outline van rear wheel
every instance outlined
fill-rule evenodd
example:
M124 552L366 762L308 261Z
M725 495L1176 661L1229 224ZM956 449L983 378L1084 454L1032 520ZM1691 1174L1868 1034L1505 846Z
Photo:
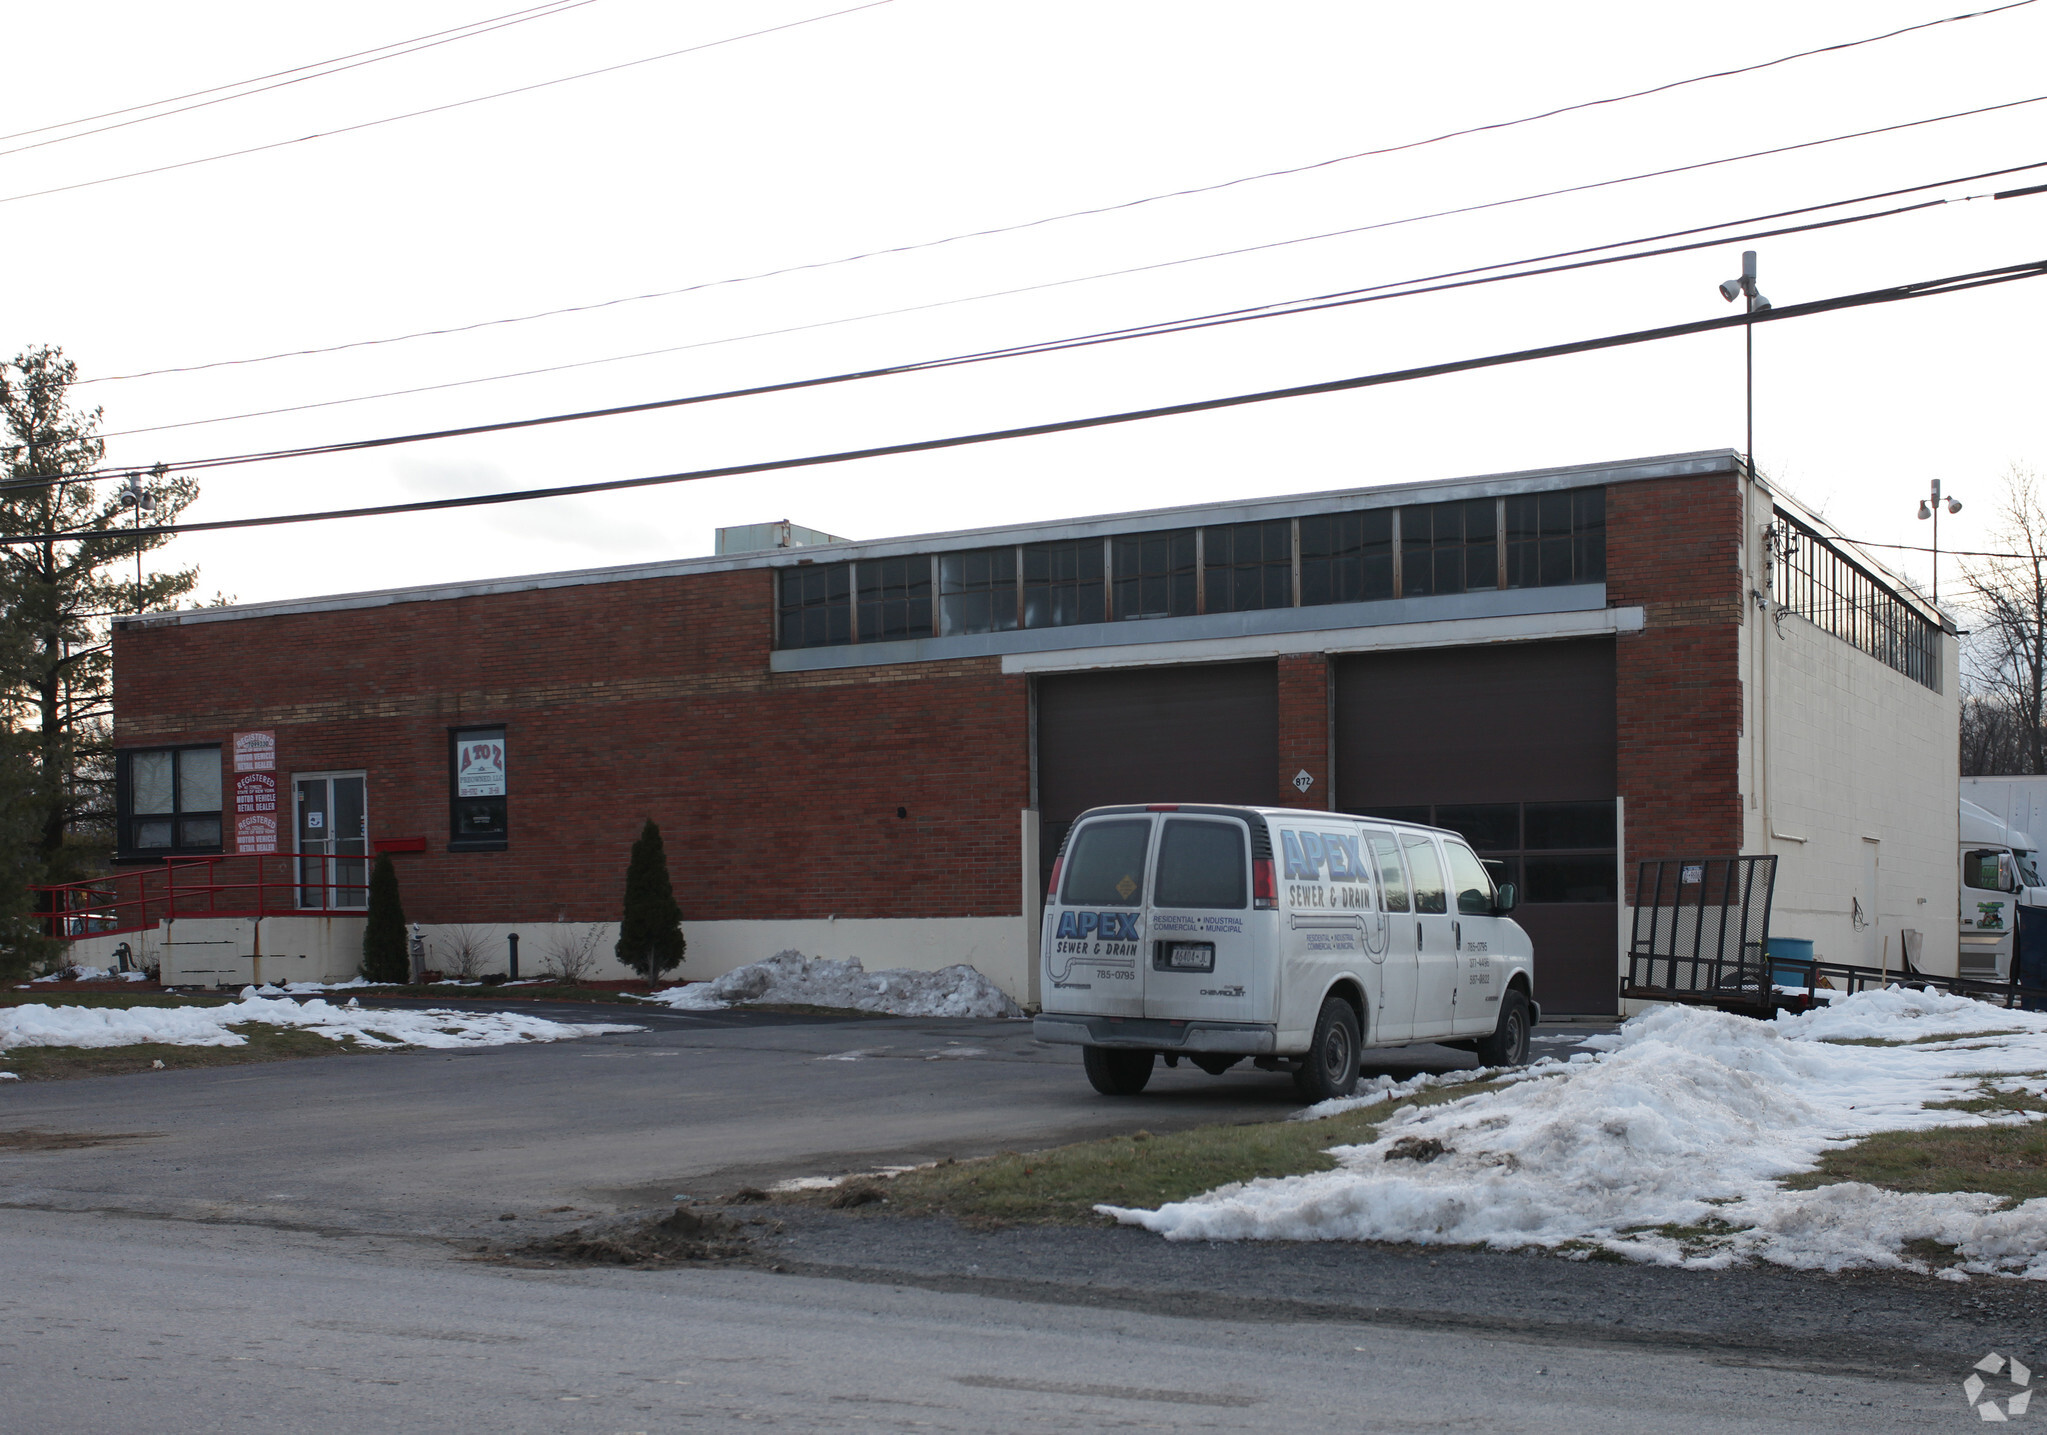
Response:
M1503 996L1497 1025L1494 1033L1477 1041L1474 1048L1481 1062L1488 1066L1501 1067L1516 1067L1528 1064L1531 1036L1527 998L1517 989L1510 989Z
M1153 1071L1155 1056L1154 1052L1087 1046L1083 1048L1084 1065L1090 1083L1100 1094L1116 1096L1137 1095L1145 1088Z
M1325 1000L1318 1018L1311 1047L1295 1074L1295 1082L1302 1096L1311 1102L1347 1097L1355 1090L1360 1071L1360 1042L1357 1016L1350 1004L1339 997L1331 997Z

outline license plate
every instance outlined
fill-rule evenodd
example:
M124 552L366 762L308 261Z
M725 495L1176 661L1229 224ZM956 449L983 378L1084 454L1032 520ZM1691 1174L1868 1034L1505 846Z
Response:
M1175 943L1167 943L1166 964L1167 969L1208 972L1214 969L1214 948L1212 943Z

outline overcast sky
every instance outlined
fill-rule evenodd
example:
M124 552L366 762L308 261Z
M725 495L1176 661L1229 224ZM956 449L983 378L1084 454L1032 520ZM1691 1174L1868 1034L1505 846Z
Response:
M2047 2L1535 123L985 238L463 333L139 379L114 376L373 340L722 281L1163 194L1533 114L1959 13L1957 1L1558 3L886 3L573 82L337 135L328 131L828 15L849 0L591 0L483 35L100 134L0 155L0 348L61 344L91 383L117 463L185 459L466 424L806 377L1241 307L1726 221L2047 159L2047 103L1579 194L1080 283L1062 282L2047 95ZM509 507L180 538L162 560L199 564L202 590L247 601L709 553L716 526L783 518L859 538L1742 446L1741 336L1732 332L1381 388L934 454ZM1743 244L1695 253L1099 348L651 415L206 473L193 520L632 476L873 445L1302 383L1716 316ZM1757 463L1854 537L1923 544L1914 506L1935 477L1968 506L1940 529L1944 546L1984 545L2007 467L2047 463L2040 352L2047 279L1779 324L1757 330ZM361 0L350 6L6 0L0 122L4 151L111 123L47 127L488 20L521 0ZM1779 305L2047 257L2047 195L1971 202L1760 243L1762 290ZM20 195L318 134L265 152L31 198ZM1946 198L2047 181L2046 170L1929 191ZM1892 555L1924 583L1928 558Z

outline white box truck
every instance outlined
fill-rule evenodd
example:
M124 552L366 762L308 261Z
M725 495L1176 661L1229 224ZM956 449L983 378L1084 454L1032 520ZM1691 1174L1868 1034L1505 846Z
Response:
M1349 1095L1359 1078L1363 1047L1436 1042L1469 1047L1490 1066L1526 1063L1536 1006L1530 937L1508 914L1516 903L1512 884L1497 887L1464 839L1442 829L1317 811L1192 804L1098 807L1075 819L1055 864L1042 927L1040 1040L1082 1046L1088 1079L1104 1095L1141 1092L1160 1057L1219 1075L1247 1057L1266 1070L1290 1070L1309 1101Z
M2038 854L2029 831L2012 825L2001 813L2029 811L2032 802L2026 788L2035 782L2047 789L2047 778L1964 779L1959 807L1958 974L1986 980L2008 980L2010 975L2020 907L2047 907L2047 891L2038 868ZM1988 808L1972 799L1972 791L1998 805ZM2040 811L2040 819L2047 822L2047 810Z

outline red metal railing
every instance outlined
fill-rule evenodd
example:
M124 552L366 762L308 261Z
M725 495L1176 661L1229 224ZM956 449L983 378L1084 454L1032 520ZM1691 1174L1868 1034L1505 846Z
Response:
M283 854L173 858L156 865L71 884L36 886L38 912L50 936L63 939L150 929L166 918L211 916L232 917L321 914L359 915L366 911L370 857Z

